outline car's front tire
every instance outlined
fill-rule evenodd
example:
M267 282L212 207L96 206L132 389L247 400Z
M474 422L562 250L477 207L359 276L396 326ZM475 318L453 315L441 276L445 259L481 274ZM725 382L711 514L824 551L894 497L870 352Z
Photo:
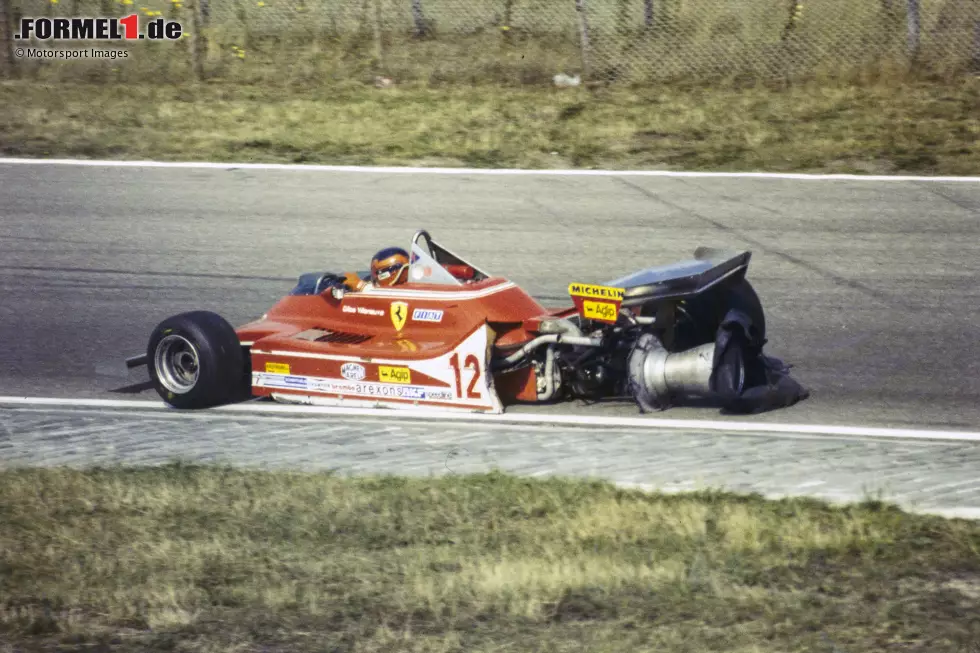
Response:
M245 359L241 344L233 327L219 315L208 311L194 311L173 316L162 321L152 332L147 349L147 361L150 377L157 392L168 405L182 409L198 409L236 401L247 395L248 388L243 374Z

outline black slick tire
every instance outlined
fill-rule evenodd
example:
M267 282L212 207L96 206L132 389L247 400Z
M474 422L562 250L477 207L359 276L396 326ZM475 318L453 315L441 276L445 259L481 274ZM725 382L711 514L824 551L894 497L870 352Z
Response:
M246 357L234 328L220 316L210 311L193 311L166 318L153 330L147 346L147 363L151 381L160 397L170 406L181 409L201 409L248 398L250 375L246 376Z

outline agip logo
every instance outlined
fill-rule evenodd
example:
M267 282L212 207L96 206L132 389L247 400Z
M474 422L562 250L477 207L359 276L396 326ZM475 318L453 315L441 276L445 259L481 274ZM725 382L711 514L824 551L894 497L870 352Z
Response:
M145 29L141 30L139 14L132 14L125 17L84 17L74 18L24 17L20 19L19 31L13 38L20 40L57 41L105 41L146 39L155 41L180 39L184 33L179 21L167 20L159 16L145 23Z

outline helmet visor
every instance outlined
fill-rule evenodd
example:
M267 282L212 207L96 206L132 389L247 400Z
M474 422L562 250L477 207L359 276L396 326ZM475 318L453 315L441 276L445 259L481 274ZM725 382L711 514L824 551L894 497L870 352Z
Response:
M389 266L377 270L375 274L378 281L385 281L397 274L405 265L401 263L396 263Z

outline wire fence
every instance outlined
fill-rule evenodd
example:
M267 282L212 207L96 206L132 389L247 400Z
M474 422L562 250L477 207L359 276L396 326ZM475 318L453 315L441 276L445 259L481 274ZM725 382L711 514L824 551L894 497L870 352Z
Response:
M980 71L980 0L0 0L7 70L17 67L10 33L22 16L121 16L134 13L180 20L191 42L176 47L181 56L166 52L168 70L186 70L200 75L258 80L270 74L292 78L376 78L400 81L556 83L611 82L661 83L679 81L705 82L717 79L789 80L887 67L916 66L955 74Z

